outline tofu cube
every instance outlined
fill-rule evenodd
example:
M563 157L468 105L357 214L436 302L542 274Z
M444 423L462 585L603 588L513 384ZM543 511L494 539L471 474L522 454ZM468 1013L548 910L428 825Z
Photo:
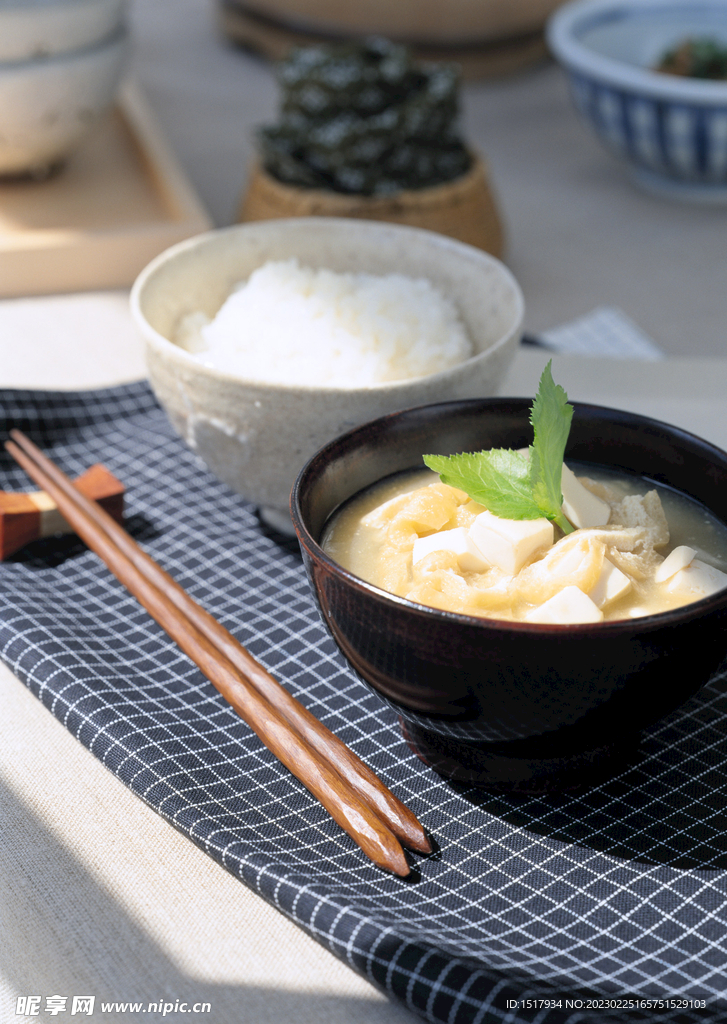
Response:
M477 516L469 530L469 536L486 560L510 575L516 575L528 559L538 550L552 546L554 537L553 524L545 518L533 520L511 520L497 517L487 510Z
M664 582L669 579L682 569L690 565L696 554L696 550L686 545L680 545L671 552L657 570L654 576L655 582Z
M607 503L586 489L570 469L563 463L561 482L561 488L563 496L562 511L571 524L577 528L590 528L604 526L608 523L611 510Z
M415 540L413 550L413 565L434 551L447 551L456 556L460 569L466 571L483 572L490 568L490 564L483 556L469 536L467 531L463 526L449 530L441 531Z
M559 592L539 607L534 609L525 616L528 622L548 624L562 624L595 623L603 620L603 613L588 595L584 594L577 586L569 586Z
M581 567L585 559L588 557L582 546L578 544L574 544L564 553L560 552L554 566L552 566L550 575L554 578L568 576L578 571Z
M604 558L603 567L598 580L590 593L591 600L600 608L626 594L631 589L632 584L628 577L611 562Z
M727 574L708 564L698 559L694 558L689 566L680 570L672 576L667 584L667 589L672 593L682 593L695 600L711 595L727 586Z

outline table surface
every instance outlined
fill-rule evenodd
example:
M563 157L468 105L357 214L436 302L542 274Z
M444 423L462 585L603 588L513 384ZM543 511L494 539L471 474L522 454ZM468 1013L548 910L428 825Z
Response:
M573 111L562 72L554 64L546 63L500 80L467 83L463 91L463 126L467 140L485 155L490 167L508 239L506 260L524 289L528 330L544 330L573 319L602 304L620 307L669 354L726 356L727 295L724 254L727 208L677 203L639 191L621 162L606 152ZM276 120L277 90L268 64L224 42L215 25L213 0L136 0L131 9L135 41L134 69L183 166L217 224L232 221L253 153L254 127Z
M22 1020L14 1012L17 995L88 994L121 1001L210 1001L214 1020L258 1024L294 1018L302 1024L385 1024L415 1019L393 1004L215 864L132 795L46 712L10 672L0 666L0 801L4 826L0 834L0 947L0 1020ZM724 210L677 206L637 193L620 166L594 143L572 114L559 70L547 65L505 80L467 85L464 102L467 132L490 160L509 234L508 261L525 289L531 330L547 329L605 303L620 306L672 356L660 364L555 357L554 373L573 399L626 408L668 420L727 447L727 423L723 414L727 372L722 341L727 312L723 250ZM136 41L134 69L189 176L218 224L230 222L251 154L250 130L275 114L275 87L266 64L229 46L218 36L209 0L136 0L131 12ZM0 387L90 388L138 378L144 374L141 346L130 321L125 292L0 302ZM542 352L522 350L509 375L502 393L532 395L544 361ZM105 1022L136 1019L130 1011L104 1015Z

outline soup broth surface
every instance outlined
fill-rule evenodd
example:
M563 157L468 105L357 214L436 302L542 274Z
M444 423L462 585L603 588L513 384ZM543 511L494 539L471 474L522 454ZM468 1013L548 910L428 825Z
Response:
M419 603L455 612L501 619L540 622L608 621L649 615L685 605L727 586L727 527L696 501L643 478L575 463L570 466L587 489L607 502L612 511L605 527L576 530L565 537L556 528L553 545L536 551L515 574L490 564L477 571L464 568L452 551L436 550L414 560L416 540L460 528L467 530L485 509L462 492L445 484L430 470L414 471L389 477L351 499L333 515L324 533L322 547L333 559L358 576L384 590ZM575 587L595 601L594 618L547 618L542 606L568 587ZM613 574L609 595L605 589L605 577ZM663 578L675 562L680 568ZM672 551L676 555L664 565Z

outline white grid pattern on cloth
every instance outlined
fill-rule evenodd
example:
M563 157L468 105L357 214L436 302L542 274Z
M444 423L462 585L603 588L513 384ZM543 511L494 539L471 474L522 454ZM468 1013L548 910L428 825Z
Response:
M655 342L621 310L615 307L599 307L582 317L554 328L540 332L539 339L545 346L555 352L592 357L656 361L664 358L664 354Z
M94 461L103 461L128 487L128 527L150 553L381 775L436 835L442 854L419 861L420 880L405 883L374 869L310 795L278 763L196 669L88 550L73 537L36 542L0 567L0 655L54 714L129 787L226 867L349 964L428 1020L459 1024L540 1021L550 1024L655 1020L652 1011L507 1010L506 999L635 995L705 997L709 1010L666 1010L657 1019L682 1024L725 1019L727 950L727 775L722 768L727 720L727 678L721 674L685 708L649 732L636 759L611 781L580 794L527 797L500 796L446 784L406 750L391 712L352 675L321 625L298 555L262 528L247 505L209 476L171 430L143 384L101 392L80 395L7 392L1 397L3 426L19 425L47 447L65 469L75 474ZM25 489L23 472L3 458L3 488Z

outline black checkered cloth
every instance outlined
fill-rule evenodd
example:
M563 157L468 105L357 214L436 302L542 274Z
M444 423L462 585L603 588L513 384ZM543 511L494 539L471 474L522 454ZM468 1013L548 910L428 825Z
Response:
M0 393L2 435L13 425L25 430L71 475L100 460L126 484L129 532L322 720L359 754L412 809L435 836L441 851L419 861L410 881L378 871L299 783L281 766L199 672L91 552L72 536L36 542L0 565L0 655L48 709L125 784L206 852L361 974L429 1021L457 1024L654 1021L690 1022L727 1020L727 676L720 674L691 703L649 732L636 756L612 781L575 795L499 796L449 784L421 764L404 745L393 715L348 669L320 622L298 552L262 526L251 507L214 479L174 434L145 383L89 393ZM25 474L3 453L2 489L28 490ZM676 1005L629 1009L624 1002L676 1000Z

